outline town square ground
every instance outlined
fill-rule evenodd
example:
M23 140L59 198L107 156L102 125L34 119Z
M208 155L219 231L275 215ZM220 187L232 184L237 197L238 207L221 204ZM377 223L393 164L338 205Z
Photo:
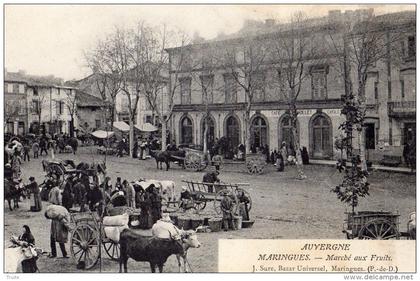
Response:
M342 228L346 210L351 210L338 200L331 189L342 180L342 175L334 167L319 165L305 165L306 180L296 180L296 167L286 166L285 172L278 173L271 164L261 176L249 176L241 165L225 165L219 177L225 183L246 182L250 184L247 188L253 200L251 216L256 222L252 228L235 231L211 233L198 233L202 246L198 249L190 249L189 254L189 261L194 272L218 272L218 239L307 239L345 239ZM391 211L400 213L400 231L406 231L409 213L415 211L416 181L415 175L389 172L373 171L369 177L370 187L370 196L361 199L358 210ZM109 156L107 160L107 172L114 184L117 176L130 181L141 177L149 179L170 180L175 181L177 195L181 191L182 180L202 180L203 172L190 172L172 163L170 171L158 170L153 159L142 160ZM50 223L41 212L37 213L29 212L30 204L29 200L24 200L18 210L10 211L5 201L4 210L5 242L8 246L11 235L20 233L22 225L26 224L30 226L35 237L37 246L49 251L49 237ZM38 266L41 272L79 272L73 260L60 258L52 259L42 256L38 261ZM81 162L102 161L104 156L96 154L93 148L82 147L77 155L63 154L56 155L60 159L73 159L76 163ZM39 184L45 179L40 160L48 158L44 157L26 162L22 166L25 183L30 176L34 176ZM119 267L118 262L112 260L105 255L101 268L102 272L118 272ZM148 263L129 261L128 266L129 272L151 272ZM178 272L178 267L175 256L171 256L164 268L164 272ZM97 272L100 270L99 264L90 271ZM49 203L43 202L43 208Z

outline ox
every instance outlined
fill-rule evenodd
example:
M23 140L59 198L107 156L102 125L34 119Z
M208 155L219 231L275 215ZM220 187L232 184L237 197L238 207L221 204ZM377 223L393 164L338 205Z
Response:
M199 248L201 245L198 240L196 233L196 231L192 230L186 231L178 229L172 222L170 219L169 214L164 214L162 219L157 221L152 228L152 236L163 239L168 239L172 236L176 236L187 237L191 241L188 243L182 243L184 251L183 254L177 254L176 256L178 261L179 271L181 273L181 259L183 260L184 272L188 272L187 267L187 257L188 249L191 247L195 248Z
M158 188L160 194L167 202L174 201L176 200L175 195L175 183L174 181L166 180L161 180L163 181L150 179L149 180L141 179L138 181L133 183L140 186L145 190L150 186L153 184L156 188Z
M165 264L169 256L174 255L185 257L185 249L192 247L200 248L200 244L197 239L197 236L189 232L185 232L179 236L174 236L170 234L170 239L165 239L154 237L142 236L129 229L124 229L121 234L119 242L120 250L119 272L122 272L122 267L124 264L124 272L127 272L127 262L129 257L137 261L149 262L152 273L156 272L156 266L158 266L159 272L162 273L164 264ZM180 266L180 262L178 258L179 264Z

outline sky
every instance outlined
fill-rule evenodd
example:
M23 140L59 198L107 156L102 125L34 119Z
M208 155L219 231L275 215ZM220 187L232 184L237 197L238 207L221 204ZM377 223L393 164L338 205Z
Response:
M375 8L375 15L406 10L415 10L415 5L244 5L97 5L5 5L4 27L5 31L5 66L8 71L25 70L28 74L39 75L55 75L66 80L80 79L90 74L84 59L84 53L94 47L95 43L112 31L115 26L124 26L129 27L141 20L152 25L157 25L165 23L185 31L191 35L195 32L207 39L215 38L219 32L227 34L238 31L242 26L245 19L262 20L272 17L280 22L286 22L295 11L302 11L309 17L316 17L328 15L328 10L338 9L345 10L354 10L360 8Z

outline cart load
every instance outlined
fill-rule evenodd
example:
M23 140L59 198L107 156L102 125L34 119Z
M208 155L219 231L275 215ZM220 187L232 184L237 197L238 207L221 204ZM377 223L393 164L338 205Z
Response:
M410 232L410 224L412 216L410 213L410 220L407 226L408 232L399 232L399 216L401 215L386 211L358 211L360 212L347 213L347 220L345 220L343 232L346 234L347 239L373 239L380 240L399 239L404 236L408 239L415 239L415 234L413 237Z

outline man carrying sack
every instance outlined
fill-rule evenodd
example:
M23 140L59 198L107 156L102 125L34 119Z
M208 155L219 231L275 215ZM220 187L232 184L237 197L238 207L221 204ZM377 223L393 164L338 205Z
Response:
M63 256L63 258L68 258L67 251L66 253L65 243L67 243L68 237L68 233L70 229L69 222L70 224L70 215L66 208L62 206L56 205L49 205L45 213L45 216L47 219L51 219L51 227L50 240L51 252L48 258L53 258L57 257L56 242L58 242Z

